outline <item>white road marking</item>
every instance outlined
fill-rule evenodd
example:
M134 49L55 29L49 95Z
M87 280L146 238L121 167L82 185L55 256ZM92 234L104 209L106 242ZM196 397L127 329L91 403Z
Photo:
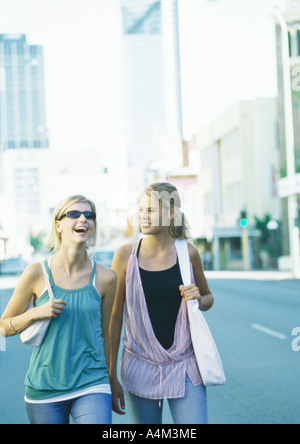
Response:
M277 338L283 340L287 339L287 336L285 335L257 324L253 324L250 326L254 329L269 335Z
M0 335L0 352L2 351L6 351L6 338Z

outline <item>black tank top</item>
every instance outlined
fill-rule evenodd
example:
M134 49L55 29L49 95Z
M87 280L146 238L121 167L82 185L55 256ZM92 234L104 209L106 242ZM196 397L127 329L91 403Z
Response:
M168 350L174 344L174 335L177 318L182 298L179 290L179 286L182 285L182 280L178 260L176 265L167 270L159 271L147 271L139 267L141 278L150 320L156 337L164 349ZM137 254L139 253L140 243Z

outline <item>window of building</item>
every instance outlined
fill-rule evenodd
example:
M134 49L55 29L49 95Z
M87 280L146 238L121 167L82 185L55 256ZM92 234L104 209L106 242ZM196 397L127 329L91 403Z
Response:
M41 148L41 141L39 140L34 140L33 144L34 146L34 148Z
M8 141L7 145L8 149L12 149L16 148L16 144L15 141L9 140L11 141Z
M239 158L240 156L239 132L237 129L232 131L225 135L222 139L222 147L224 152L224 156L226 160L231 159Z
M242 185L239 181L238 183L231 184L227 186L226 195L227 193L227 211L231 212L235 211L242 206Z
M207 171L211 169L211 146L208 146L201 150L200 158L201 160L201 170L203 171Z
M212 215L213 212L212 207L213 209L212 200L212 193L208 192L204 194L204 216L208 216Z

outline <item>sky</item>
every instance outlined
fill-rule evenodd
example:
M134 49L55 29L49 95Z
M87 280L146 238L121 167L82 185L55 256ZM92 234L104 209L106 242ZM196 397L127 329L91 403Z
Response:
M77 149L92 147L101 149L104 156L113 153L108 162L125 151L125 131L122 45L120 0L0 0L0 33L26 33L29 44L39 44L44 45L47 116L47 121L52 149ZM239 100L276 95L276 61L274 31L274 22L260 0L221 0L208 3L204 0L179 0L180 13L182 56L182 79L185 137L188 138L215 117Z
M124 112L122 104L123 93L120 19L119 0L0 0L0 33L26 33L29 44L40 44L44 46L46 92L47 124L50 134L51 148L58 149L62 146L66 149L76 149L93 147L103 149L103 156L110 146L124 148ZM119 127L117 133L116 123Z
M275 4L270 0L266 2L262 0L223 0L208 2L197 0L182 0L183 7L181 13L182 37L182 46L190 49L182 53L182 72L184 96L185 128L186 139L198 131L200 121L202 126L208 123L237 102L243 100L252 100L258 97L272 97L277 95L277 81L275 27L269 6Z

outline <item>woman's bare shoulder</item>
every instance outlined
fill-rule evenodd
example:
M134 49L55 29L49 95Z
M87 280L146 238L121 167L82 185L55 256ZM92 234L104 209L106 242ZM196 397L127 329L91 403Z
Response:
M116 259L127 262L131 254L136 243L137 242L132 242L123 245L118 248L115 253L114 259Z

